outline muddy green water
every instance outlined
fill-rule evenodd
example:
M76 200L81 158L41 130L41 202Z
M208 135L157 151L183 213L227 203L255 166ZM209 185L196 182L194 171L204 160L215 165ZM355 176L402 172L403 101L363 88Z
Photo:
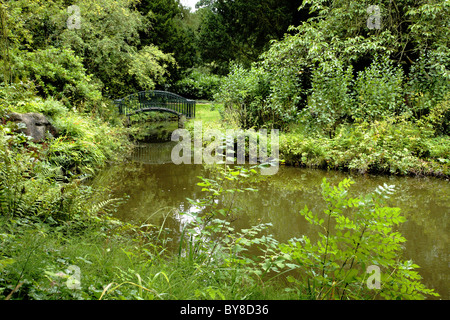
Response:
M448 216L450 209L450 184L447 180L432 178L421 178L365 175L281 166L277 174L257 183L258 192L241 194L235 205L242 209L237 220L233 222L235 228L247 227L261 223L272 223L271 232L279 242L306 234L311 237L312 231L308 223L298 212L306 205L314 212L322 211L324 207L320 185L324 177L334 185L346 177L350 177L356 182L350 190L354 195L371 192L380 184L396 185L396 193L389 199L389 205L400 207L407 220L399 229L407 240L405 245L404 258L411 259L422 268L419 271L427 286L434 289L441 295L441 299L450 299L449 285ZM133 161L107 168L96 177L94 185L107 186L113 197L129 196L129 200L117 208L116 217L126 221L162 225L173 233L173 238L177 239L184 222L182 213L202 210L192 206L185 198L198 199L202 197L201 187L195 185L199 181L198 176L208 177L210 171L201 165L173 165L170 160L170 152L174 143L158 143L138 148L132 157Z

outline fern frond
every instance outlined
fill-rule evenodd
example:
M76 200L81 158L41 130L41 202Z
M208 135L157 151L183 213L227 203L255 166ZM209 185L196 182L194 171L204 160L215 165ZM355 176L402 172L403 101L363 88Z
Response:
M109 199L102 201L101 201L95 204L90 208L89 213L92 214L100 213L105 208L115 202L118 201L123 200L120 198L111 198L113 199Z

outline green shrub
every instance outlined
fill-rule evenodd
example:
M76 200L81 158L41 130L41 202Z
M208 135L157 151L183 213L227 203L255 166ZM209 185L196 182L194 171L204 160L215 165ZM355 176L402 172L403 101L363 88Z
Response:
M60 167L65 175L72 173L93 173L109 161L116 160L128 151L131 146L127 136L127 129L121 125L113 126L98 118L84 116L76 112L70 111L60 102L50 98L45 100L37 99L27 101L12 108L16 112L40 112L50 117L52 125L56 127L58 136L56 139L46 141L42 144L34 144L22 134L14 134L15 124L9 122L1 129L7 134L8 148L20 152L24 152L29 148L37 150L35 157L45 158L52 164Z
M104 166L107 160L115 160L126 151L129 146L126 134L126 129L122 127L114 127L99 119L85 117L77 113L69 112L63 117L56 118L53 123L59 130L60 137L50 142L46 154L50 162L62 167L66 170L71 170L75 169L78 173L92 173L100 167Z
M175 93L187 98L194 99L202 99L211 101L214 97L214 95L217 91L220 85L221 81L221 77L217 75L211 74L201 70L193 69L186 76L186 77L176 82L170 90L171 90Z
M450 174L449 160L450 156L450 146L447 142L448 138L444 136L435 137L433 127L413 123L401 117L392 120L376 121L372 123L355 123L351 125L341 125L333 138L327 138L320 135L313 135L302 132L285 133L280 136L280 154L287 164L297 164L319 168L348 169L364 173L370 172L377 173L423 175L421 174L443 176Z
M306 136L300 133L287 133L280 136L280 154L282 155L282 159L289 165L299 164L303 166L318 168L326 168L330 160L329 157L329 148L327 139L320 139L320 144L317 138L310 136Z
M295 112L292 108L287 110L281 105L274 103L269 103L270 95L270 74L266 72L261 68L253 66L249 71L241 66L233 65L227 77L223 78L219 91L215 97L216 100L224 103L226 119L230 119L243 129L264 127L282 129L288 122L292 120Z
M421 277L414 269L419 268L411 261L403 261L399 259L405 239L395 228L405 220L399 209L385 206L385 200L394 190L394 186L380 186L373 192L363 197L353 198L349 196L349 188L353 181L345 179L333 188L324 178L322 185L323 200L328 204L322 215L313 213L306 207L300 212L309 223L319 228L319 239L315 242L305 235L280 246L287 267L298 272L298 278L291 275L287 279L295 285L286 289L296 291L299 297L305 296L310 299L373 299L377 298L392 299L424 299L427 295L440 296L432 290L428 289L420 282ZM379 268L380 274L378 280L375 276L375 282L368 276L368 267Z
M302 58L303 50L288 41L293 38L287 34L285 39L286 43L282 42L274 41L270 49L263 53L260 58L262 60L255 64L262 68L265 72L269 74L270 84L270 91L269 104L272 108L277 109L284 110L285 120L291 122L297 120L297 112L305 107L307 103L306 99L310 88L310 84L311 70Z
M29 81L23 82L22 81L8 85L4 83L0 83L0 116L2 116L10 111L14 108L19 105L23 105L30 101L34 101L36 98L36 88L33 82Z
M122 250L124 243L110 237L106 240L107 231L116 229L118 224L112 223L106 218L97 216L98 212L107 213L106 207L112 201L105 201L95 204L91 200L93 189L72 176L66 169L75 164L79 164L83 171L88 172L96 168L118 151L119 141L108 125L97 122L85 120L86 125L91 127L95 134L88 135L86 127L78 131L66 130L73 135L70 141L61 141L66 137L38 144L32 142L21 134L14 133L9 126L0 125L0 295L1 299L86 299L99 297L106 277L112 277L114 267L127 265L126 255ZM66 271L72 264L83 267L83 283L88 285L79 291L68 288L66 284L70 272ZM90 144L84 139L93 137L100 141L100 136L108 136L107 143ZM98 255L99 250L104 250L106 245L112 253L108 255ZM57 156L66 159L67 163L55 160ZM64 119L69 122L71 114L66 112ZM89 268L89 264L95 264L94 268ZM102 271L102 277L98 272L99 267Z
M382 57L376 57L370 66L363 71L359 72L355 82L354 89L356 104L351 113L354 119L366 121L382 120L399 114L404 111L403 90L402 85L404 78L402 69L394 66L387 56Z
M67 184L63 186L61 182L65 180L62 170L46 161L43 155L43 147L28 141L22 142L20 135L5 135L2 129L0 136L1 145L0 150L0 216L12 217L16 216L34 218L38 217L44 221L48 219L53 222L57 220L68 220L75 212L71 202L78 192L76 184Z
M40 98L35 98L34 100L26 101L22 103L18 103L13 107L14 112L23 113L34 112L41 113L51 118L62 116L68 113L68 108L61 102L51 97L44 100Z
M440 132L446 131L449 135L448 126L450 116L448 112L448 105L450 86L450 81L448 69L450 58L442 52L432 51L425 54L423 52L418 59L412 64L406 88L408 97L409 107L414 116L418 119L430 113L435 113L432 117L436 117L437 112L447 112L446 118L447 123L446 128L435 127ZM445 110L439 109L447 105Z
M419 120L419 124L431 127L434 131L436 135L445 135L450 136L450 93L447 93L445 97L438 104L434 106L429 110L429 115L425 116Z
M343 63L337 60L323 62L312 72L312 87L307 108L304 112L311 126L318 126L331 136L334 134L337 126L345 120L350 115L353 103L350 91L353 77L351 66L345 69Z
M91 76L87 75L81 58L77 57L71 49L49 47L49 48L32 52L25 52L15 57L15 65L18 74L22 78L30 79L35 82L37 90L43 98L54 97L70 105L74 105L81 106L85 105L90 110L99 104L102 97L99 85L93 81Z

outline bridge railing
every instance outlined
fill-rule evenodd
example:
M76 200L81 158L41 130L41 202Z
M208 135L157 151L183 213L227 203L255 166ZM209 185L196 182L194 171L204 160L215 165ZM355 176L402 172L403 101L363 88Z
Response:
M159 110L164 111L164 109L171 110L179 114L182 114L189 118L195 117L195 110L196 104L195 100L190 100L173 93L164 91L154 90L152 91L142 91L128 96L122 99L118 99L114 101L119 110L119 114L124 114L128 116L142 111Z

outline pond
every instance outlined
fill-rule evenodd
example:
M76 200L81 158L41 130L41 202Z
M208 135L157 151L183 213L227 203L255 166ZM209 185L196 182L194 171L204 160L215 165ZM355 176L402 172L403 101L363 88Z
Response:
M411 259L422 268L418 270L425 284L439 293L442 299L450 299L448 284L449 276L448 246L449 242L447 224L450 205L450 184L448 180L424 177L419 178L390 176L362 175L345 172L320 170L281 166L277 174L269 176L255 186L259 191L242 194L236 205L242 209L237 220L233 222L235 228L247 227L261 223L273 223L270 232L280 242L312 232L309 223L298 213L306 204L312 212L322 211L324 207L320 186L324 176L331 184L336 184L346 177L351 177L356 183L352 185L351 190L354 194L371 192L380 184L396 185L396 191L387 202L391 206L400 207L407 220L401 227L400 231L407 240L405 244L404 259ZM179 213L200 210L192 206L186 198L199 199L205 195L197 184L199 176L208 177L210 171L202 165L176 165L171 163L170 155L174 142L146 144L137 148L132 161L107 168L98 175L94 181L95 186L108 186L114 197L122 197L128 194L129 200L118 207L115 216L125 221L154 224L172 230L175 239L184 221Z

